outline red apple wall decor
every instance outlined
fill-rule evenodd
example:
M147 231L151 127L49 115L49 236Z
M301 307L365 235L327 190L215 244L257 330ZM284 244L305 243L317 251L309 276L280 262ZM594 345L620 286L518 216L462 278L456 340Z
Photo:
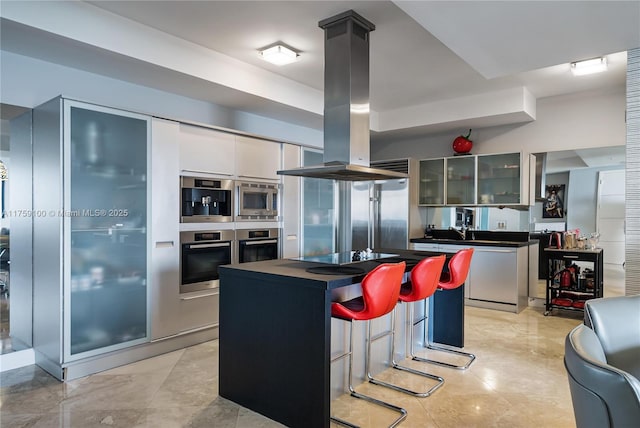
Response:
M457 136L453 142L453 150L458 154L464 154L469 153L472 148L472 142L469 138L472 130L470 129L466 136Z

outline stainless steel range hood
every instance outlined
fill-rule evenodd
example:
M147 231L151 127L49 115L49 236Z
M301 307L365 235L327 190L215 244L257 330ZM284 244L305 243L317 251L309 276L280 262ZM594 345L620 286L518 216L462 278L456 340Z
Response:
M353 11L349 10L333 17L320 21L318 25L325 31L325 74L324 91L325 95L324 118L324 164L320 165L280 171L277 174L348 181L362 181L405 178L406 174L370 167L369 78L369 33L375 29L375 25Z

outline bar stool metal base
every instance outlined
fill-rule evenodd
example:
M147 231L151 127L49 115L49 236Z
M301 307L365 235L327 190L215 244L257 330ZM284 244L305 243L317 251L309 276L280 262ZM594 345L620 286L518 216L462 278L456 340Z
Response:
M476 357L474 354L468 353L463 351L455 350L433 345L432 343L428 343L426 347L427 349L450 353L468 357L469 361L465 364L460 366L441 361L435 360L414 356L412 356L412 360L434 364L441 366L460 370L464 370L468 369L471 364L475 361Z
M428 336L425 328L425 341L427 349L450 353L467 357L469 360L465 365L457 365L441 361L415 356L414 350L413 339L411 342L410 352L412 360L422 362L434 364L449 368L461 370L466 370L475 361L476 357L474 354L469 353L459 350L451 349L436 345L428 341ZM427 317L426 315L419 320L413 323L414 326L422 322L426 321ZM427 301L425 298L425 314L427 310Z
M369 402L386 408L395 411L401 415L393 421L389 428L394 428L407 418L407 412L405 409L387 402L382 401L372 397L356 392L353 386L353 376L352 372L353 366L353 320L344 320L350 323L350 329L349 333L350 337L349 344L349 351L336 357L331 360L331 363L348 356L349 357L348 378L349 383L348 388L352 397L365 400ZM342 419L331 416L330 419L337 424L353 428L358 428L358 426ZM368 347L366 352L367 372L369 371L368 366L370 358L370 347ZM367 321L367 327L370 332L370 321Z
M371 356L371 343L379 339L390 335L392 339L391 354L391 367L398 370L405 371L410 373L428 378L437 382L436 384L426 391L422 392L408 389L395 384L376 379L370 374L370 362L368 358L366 365L367 376L370 382L376 385L383 386L417 397L428 397L444 384L444 379L438 376L411 368L399 365L395 360L395 307L391 314L392 320L391 330L382 333L372 338L370 323L367 325L368 349L367 355ZM413 306L409 304L410 315L410 319L413 320ZM411 343L413 343L413 328L411 328L410 337Z

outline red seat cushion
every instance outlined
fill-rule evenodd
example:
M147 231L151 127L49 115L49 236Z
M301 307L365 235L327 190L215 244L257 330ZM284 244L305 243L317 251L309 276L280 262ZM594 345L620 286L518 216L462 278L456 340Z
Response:
M405 261L398 263L385 263L378 266L367 274L361 283L362 291L362 296L342 303L337 302L333 302L331 308L332 316L348 320L367 320L379 317L392 311L396 304L400 293L400 289L406 266Z
M457 251L457 253L452 256L448 264L448 273L443 273L440 279L438 286L443 289L454 289L462 285L466 280L469 270L472 257L474 250L473 248L468 248Z
M431 296L436 290L446 258L445 254L440 256L430 257L422 260L412 269L410 281L402 285L399 298L401 301L408 302L423 300Z

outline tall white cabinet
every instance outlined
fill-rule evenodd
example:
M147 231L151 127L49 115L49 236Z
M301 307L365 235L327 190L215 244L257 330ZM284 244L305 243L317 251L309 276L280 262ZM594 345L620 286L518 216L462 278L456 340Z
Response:
M65 371L77 362L149 341L148 289L149 281L149 168L150 118L109 108L57 98L33 110L33 189L34 343L37 363L60 379L67 377Z

